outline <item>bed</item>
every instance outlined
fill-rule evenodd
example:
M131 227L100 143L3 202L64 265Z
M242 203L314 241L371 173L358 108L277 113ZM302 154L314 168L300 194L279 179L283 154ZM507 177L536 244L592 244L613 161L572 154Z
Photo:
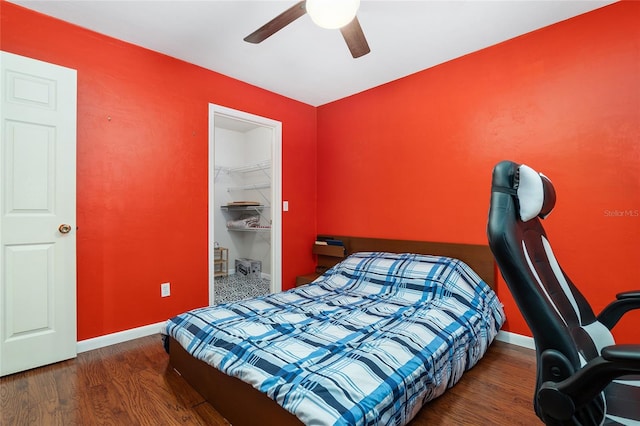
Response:
M504 321L502 307L489 283L493 283L493 257L485 246L344 238L348 257L329 269L313 283L284 292L239 302L192 310L170 319L166 327L171 365L233 425L252 425L407 424L426 402L442 394L482 357ZM475 268L483 270L487 277L479 277ZM368 246L377 251L364 251Z

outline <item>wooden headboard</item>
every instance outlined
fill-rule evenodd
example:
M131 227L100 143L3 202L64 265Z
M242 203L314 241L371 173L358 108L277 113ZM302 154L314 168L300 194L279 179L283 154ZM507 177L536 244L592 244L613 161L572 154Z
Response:
M344 245L344 255L342 249L334 246L314 246L314 251L318 256L318 267L320 272L340 262L343 257L356 252L367 251L380 251L398 253L413 253L445 256L460 259L472 268L490 287L495 289L495 261L488 245L481 245L450 243L417 241L385 239L333 235L332 235L319 235L318 239L329 238L342 241Z

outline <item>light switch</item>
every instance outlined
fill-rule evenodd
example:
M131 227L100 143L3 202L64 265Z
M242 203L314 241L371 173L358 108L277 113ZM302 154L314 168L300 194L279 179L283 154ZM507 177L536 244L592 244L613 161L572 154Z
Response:
M288 201L283 201L283 211L285 211L285 212L289 210L289 205Z

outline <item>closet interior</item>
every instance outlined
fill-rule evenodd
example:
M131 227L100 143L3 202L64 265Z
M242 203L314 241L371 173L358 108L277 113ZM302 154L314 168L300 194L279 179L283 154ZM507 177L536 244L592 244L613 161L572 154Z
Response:
M271 270L272 192L273 172L272 151L273 129L242 121L217 118L215 130L215 153L214 202L213 215L215 247L214 266L214 281L217 288L219 281L228 286L231 281L236 288L245 281L251 285L251 292L255 293L255 287L267 281L266 286L268 293Z

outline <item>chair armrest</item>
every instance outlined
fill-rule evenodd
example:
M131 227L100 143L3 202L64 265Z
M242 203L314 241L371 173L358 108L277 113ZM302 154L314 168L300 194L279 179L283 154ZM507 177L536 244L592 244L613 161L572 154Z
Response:
M616 363L636 363L640 364L640 344L620 344L604 347L601 352L601 356L606 360Z
M630 291L619 293L616 296L617 299L624 299L633 298L640 299L640 290L635 290L637 291Z
M622 376L640 373L640 345L612 345L602 349L602 355L589 361L585 366L566 379L559 382L547 381L542 384L537 395L539 406L544 413L555 419L564 420L570 419L577 410L587 403L591 401L609 385L611 381Z
M605 325L610 331L615 326L622 316L631 310L640 309L640 291L630 291L617 294L616 296L616 300L607 305L597 317L598 321Z

